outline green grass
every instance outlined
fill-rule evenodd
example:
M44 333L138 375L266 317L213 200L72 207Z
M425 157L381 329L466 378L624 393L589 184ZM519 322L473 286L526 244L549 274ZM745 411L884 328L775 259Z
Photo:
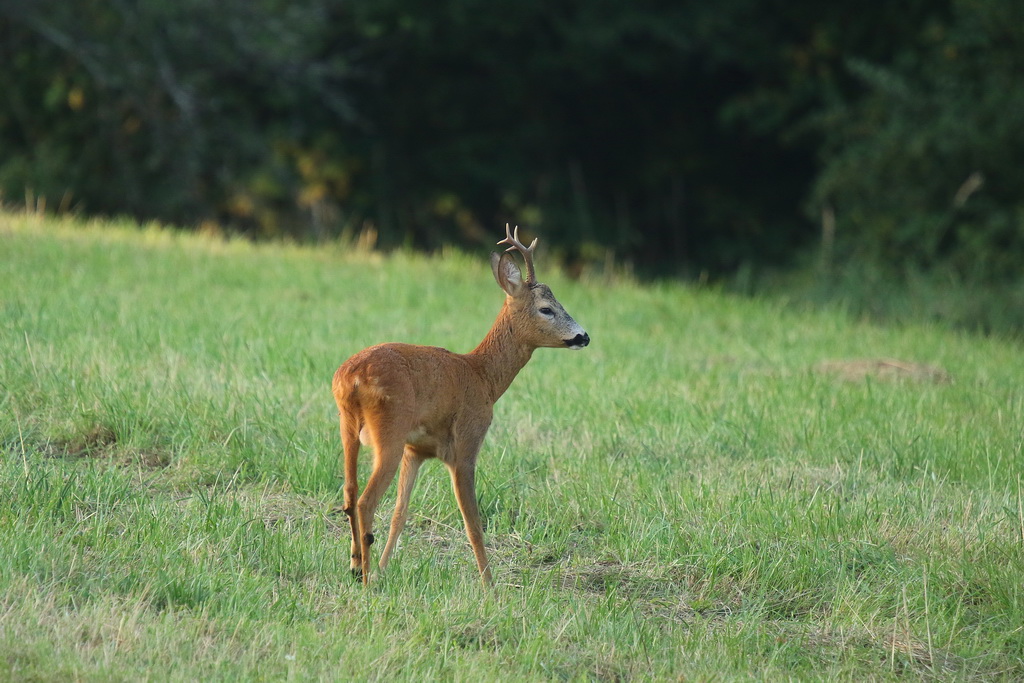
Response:
M946 327L997 336L1024 343L1024 277L998 279L982 268L973 274L961 272L951 265L935 265L925 269L911 265L877 261L866 257L854 257L823 270L820 259L811 259L808 254L797 261L799 265L782 270L772 269L756 271L752 268L742 269L729 285L736 291L782 296L795 304L839 308L851 315L886 322L911 320L937 323Z
M444 468L428 462L414 494L411 520L389 570L367 590L349 577L348 523L340 513L340 446L329 378L348 355L374 342L398 340L469 350L484 335L502 302L484 255L386 256L335 245L316 249L204 239L156 229L0 213L0 678L19 680L382 680L887 679L1021 679L1024 675L1024 351L1011 343L923 326L879 327L832 312L799 312L773 300L751 300L669 283L651 286L593 276L571 282L538 262L539 273L594 340L582 353L540 349L500 403L479 463L478 487L497 588L482 590ZM899 359L900 365L846 363L861 359ZM386 534L387 497L376 526Z

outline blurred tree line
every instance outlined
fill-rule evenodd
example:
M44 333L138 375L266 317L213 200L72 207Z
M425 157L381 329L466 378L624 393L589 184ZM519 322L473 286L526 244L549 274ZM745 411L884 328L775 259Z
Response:
M663 271L726 273L743 264L785 264L803 251L820 249L828 261L860 257L956 268L994 278L1012 276L1024 253L1024 4L1019 0L906 0L901 3L788 0L637 0L629 3L604 0L447 0L425 3L408 0L0 0L0 196L6 203L45 198L48 207L196 225L212 222L257 237L331 238L343 232L372 232L384 246L490 243L504 221L526 225L570 259L596 259L608 248L642 266Z

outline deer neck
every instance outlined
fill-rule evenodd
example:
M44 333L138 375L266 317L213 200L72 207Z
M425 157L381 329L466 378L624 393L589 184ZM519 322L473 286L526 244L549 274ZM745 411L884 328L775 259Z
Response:
M520 371L531 358L534 348L520 339L516 332L510 309L507 304L502 309L490 331L475 349L468 355L488 386L492 401L496 401L506 391Z

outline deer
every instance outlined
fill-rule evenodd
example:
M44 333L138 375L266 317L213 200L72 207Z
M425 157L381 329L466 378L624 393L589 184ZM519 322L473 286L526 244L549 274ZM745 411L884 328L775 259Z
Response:
M504 304L485 338L470 353L458 354L443 348L392 342L375 345L353 354L333 375L332 390L338 408L344 461L343 508L351 527L351 575L369 585L374 518L381 497L398 472L397 496L389 534L377 568L383 574L408 518L410 497L422 463L434 457L448 468L456 500L483 584L491 587L493 581L484 544L483 528L475 490L476 461L493 416L493 407L538 348L582 349L590 344L589 334L565 311L548 286L536 281L533 259L537 238L527 248L519 239L518 225L513 235L506 224L506 236L497 245L509 245L504 253L489 256L494 278L505 294ZM357 477L360 444L373 447L372 471L360 496ZM526 268L526 278L512 254L520 254Z

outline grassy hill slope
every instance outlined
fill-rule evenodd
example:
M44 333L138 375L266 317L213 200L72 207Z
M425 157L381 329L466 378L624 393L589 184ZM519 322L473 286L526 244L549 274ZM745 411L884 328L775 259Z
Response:
M497 589L482 591L445 471L428 462L413 496L411 520L389 571L367 591L348 576L348 526L340 512L340 446L329 378L345 357L374 342L397 340L470 350L489 328L503 298L482 256L383 256L337 245L316 249L217 241L158 229L0 213L0 677L24 680L431 679L487 680L844 677L1024 678L1024 353L1018 345L925 327L888 328L673 284L649 285L592 277L570 282L538 261L538 273L594 339L582 353L541 349L501 401L479 461L478 488ZM390 495L376 523L384 536Z

